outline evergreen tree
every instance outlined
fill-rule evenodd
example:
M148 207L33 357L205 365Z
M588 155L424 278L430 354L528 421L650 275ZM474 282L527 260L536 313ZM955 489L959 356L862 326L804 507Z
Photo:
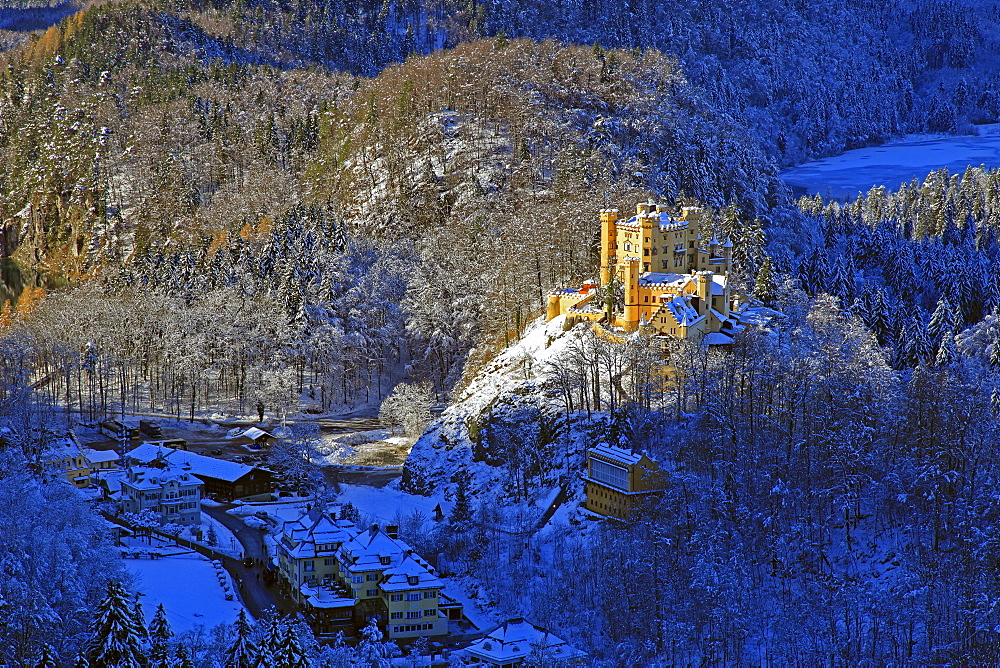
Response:
M953 332L949 330L943 337L940 345L938 351L935 361L935 366L946 366L958 360L958 353Z
M175 668L194 668L194 665L191 659L189 651L182 645L178 645L176 652L176 657Z
M245 610L241 609L237 620L234 625L235 637L225 653L224 668L254 668L254 658L257 654L258 649L251 639L251 629L246 616Z
M168 654L169 655L168 643L173 634L168 623L163 605L159 604L149 627L149 633L151 642L150 659L151 666L154 668L169 668Z
M759 271L754 282L753 292L752 296L765 304L769 304L773 302L775 298L775 283L772 266L772 262L770 256L765 254Z
M1000 338L996 339L990 347L989 366L995 370L1000 370Z
M471 520L473 514L469 497L469 477L467 473L463 472L458 476L455 500L455 504L451 514L450 522L455 527L460 529L466 527Z
M145 622L145 618L141 603L140 603L138 593L135 597L133 608L133 622L140 641L144 642L148 642L150 638Z
M132 609L130 609L127 592L119 582L110 581L104 598L98 605L96 618L94 624L95 631L88 644L87 657L91 666L95 668L141 668L144 663L144 650L141 638L142 631L137 627Z
M941 340L942 335L953 328L953 324L956 318L953 308L946 295L942 295L938 302L928 325L927 330L933 341L937 342Z
M274 666L277 668L309 668L309 661L298 634L297 630L293 624L286 624L282 640L281 645L273 655Z
M56 659L54 650L51 644L45 643L42 649L42 653L34 664L34 668L56 668Z

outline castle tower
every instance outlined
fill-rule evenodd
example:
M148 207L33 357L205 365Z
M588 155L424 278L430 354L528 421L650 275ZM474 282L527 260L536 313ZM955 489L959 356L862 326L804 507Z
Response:
M643 272L649 271L652 260L653 237L654 231L654 223L657 219L657 215L655 209L638 218L641 236L640 240L642 268Z
M699 306L698 311L699 315L706 315L711 307L711 289L713 272L709 271L700 271L695 274L696 284L696 294L699 299Z
M622 327L631 332L638 328L640 320L639 292L638 287L641 270L641 258L629 258L624 263L623 281L624 285L624 314Z
M601 264L600 285L605 286L609 283L614 272L613 268L617 260L616 248L617 244L617 231L618 209L600 211L601 227L600 249Z

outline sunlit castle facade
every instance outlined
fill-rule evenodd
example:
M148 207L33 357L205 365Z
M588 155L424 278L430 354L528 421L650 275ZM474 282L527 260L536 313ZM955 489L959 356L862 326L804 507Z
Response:
M701 208L684 207L680 218L672 218L666 206L648 202L637 204L635 217L621 219L617 210L601 210L601 249L600 292L592 282L579 288L560 288L548 293L547 320L565 314L570 324L583 320L598 322L632 332L644 326L656 334L710 344L728 344L740 327L736 313L739 305L732 292L728 280L732 256L732 241L712 235L708 240Z

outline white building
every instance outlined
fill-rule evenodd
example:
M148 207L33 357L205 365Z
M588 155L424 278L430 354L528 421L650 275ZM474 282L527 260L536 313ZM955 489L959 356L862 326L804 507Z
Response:
M544 662L544 665L571 665L582 664L587 657L587 653L570 646L566 642L542 628L535 626L520 618L516 618L505 622L481 639L466 648L465 664L475 666L494 666L498 668L513 668L523 665L529 658L533 659L532 665L536 665L536 660Z
M121 503L124 512L138 513L149 511L155 514L162 523L190 524L197 525L201 523L200 506L203 482L192 474L189 467L166 464L162 466L137 466L128 468L121 480Z

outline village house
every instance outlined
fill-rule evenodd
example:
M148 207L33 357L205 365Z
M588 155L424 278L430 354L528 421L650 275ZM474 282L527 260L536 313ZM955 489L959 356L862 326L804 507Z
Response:
M660 472L658 464L645 455L621 448L607 445L600 445L587 451L587 469L584 475L586 499L585 508L594 513L625 520L638 505L651 496L663 491L664 475Z
M524 665L530 661L530 665L582 665L589 655L585 652L575 648L543 628L533 625L519 617L505 622L465 649L464 664L472 666L489 666L499 668L514 668Z
M203 484L191 471L189 466L159 460L148 466L128 466L120 480L121 492L121 505L123 512L140 514L147 511L153 513L162 524L171 523L186 525L201 525L201 491Z
M83 450L83 453L91 471L91 475L96 472L114 470L118 468L119 458L118 453L113 450L98 451L93 449L88 448Z
M272 490L272 474L269 470L243 464L202 455L173 447L164 447L155 441L137 446L126 455L141 464L148 464L160 458L171 463L187 465L192 473L204 483L204 496L226 501L260 495L270 494Z
M317 510L284 524L277 545L278 569L305 616L322 635L345 630L350 625L355 631L375 619L391 641L447 634L449 619L461 618L461 606L440 594L445 583L434 573L434 569L399 538L393 526L383 530L376 525L362 532L345 520L337 521Z
M699 344L722 345L731 343L733 335L741 329L740 316L743 306L731 289L729 278L733 245L729 238L706 237L710 232L698 207L683 207L680 218L674 219L665 206L650 202L638 204L635 217L620 220L618 210L600 211L600 284L588 283L579 288L558 288L548 294L547 320L566 314L568 326L585 320L631 332L644 328L657 335L689 340Z
M87 488L90 483L91 468L83 451L75 441L67 437L60 437L53 440L39 456L39 461L43 470L64 477L77 488Z

